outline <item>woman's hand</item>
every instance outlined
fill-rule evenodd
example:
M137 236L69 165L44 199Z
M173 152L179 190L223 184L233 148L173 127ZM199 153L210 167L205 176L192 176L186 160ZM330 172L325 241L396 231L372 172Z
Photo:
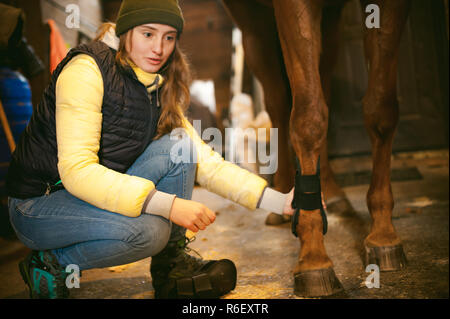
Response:
M293 200L294 194L294 188L291 189L291 190L286 198L286 201L284 207L283 214L289 215L293 215L295 211L292 207L291 204ZM323 193L321 192L322 205L325 211L326 211L326 207L327 208L325 203Z
M203 230L209 225L214 222L216 217L215 213L207 207L201 203L176 197L173 203L169 219L176 224L188 229L194 232L198 232L199 230Z

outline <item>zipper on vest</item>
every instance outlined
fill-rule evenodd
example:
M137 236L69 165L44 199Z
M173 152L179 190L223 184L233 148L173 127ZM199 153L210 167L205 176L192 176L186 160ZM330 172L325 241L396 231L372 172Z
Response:
M45 196L48 196L49 195L51 191L51 187L49 183L47 181L46 185L47 183L46 193L45 191Z
M156 85L156 106L158 107L160 106L158 93L159 83L159 75L156 75L155 80L149 85L145 88L150 88L151 86ZM149 96L151 104L153 104L152 93L151 91L150 93L146 94Z
M46 181L47 186L45 194L47 196L51 193L52 189L51 188L52 186L47 182ZM53 185L54 186L56 186L62 183L62 182L60 179L58 182Z
M156 78L158 81L156 85L156 93L157 107L161 106L160 105L158 93L159 93L159 77L157 74Z

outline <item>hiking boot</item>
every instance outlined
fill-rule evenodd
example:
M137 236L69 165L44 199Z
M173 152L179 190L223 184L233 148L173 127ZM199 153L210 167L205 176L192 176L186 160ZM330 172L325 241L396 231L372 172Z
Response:
M30 294L30 298L35 299L55 299L66 298L69 296L69 292L65 282L67 274L63 268L59 264L55 256L49 251L32 251L24 260L19 263L19 269L23 279L29 288Z
M192 298L217 298L227 293L235 288L237 274L235 265L232 261L227 259L217 260L204 260L188 254L187 252L194 251L186 246L196 238L194 236L191 240L185 238L175 242L169 242L165 248L158 254L152 257L150 270L155 294L155 299Z

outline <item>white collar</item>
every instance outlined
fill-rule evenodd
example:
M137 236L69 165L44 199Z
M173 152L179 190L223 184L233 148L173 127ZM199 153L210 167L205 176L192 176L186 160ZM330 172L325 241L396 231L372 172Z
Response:
M115 49L117 52L119 45L119 38L116 36L115 31L115 24L111 23L110 22L110 27L101 40L103 42L113 49Z

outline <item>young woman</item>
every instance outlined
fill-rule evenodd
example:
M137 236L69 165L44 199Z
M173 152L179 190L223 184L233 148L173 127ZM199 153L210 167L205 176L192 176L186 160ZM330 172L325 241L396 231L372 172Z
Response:
M251 209L259 207L292 214L291 197L268 188L265 180L223 159L201 140L182 113L189 104L189 68L177 44L185 22L176 0L123 0L116 25L106 24L98 38L91 43L73 48L53 73L51 81L18 144L7 177L10 219L19 239L33 251L19 266L22 275L30 290L30 297L59 298L68 296L65 268L73 263L83 270L125 264L152 256L151 273L156 298L194 297L218 297L235 288L236 268L230 260L205 261L186 254L186 228L196 232L203 229L215 221L215 213L203 204L191 200L195 180L207 189ZM193 146L196 161L174 161L174 150L181 146ZM181 139L170 133L182 127Z

